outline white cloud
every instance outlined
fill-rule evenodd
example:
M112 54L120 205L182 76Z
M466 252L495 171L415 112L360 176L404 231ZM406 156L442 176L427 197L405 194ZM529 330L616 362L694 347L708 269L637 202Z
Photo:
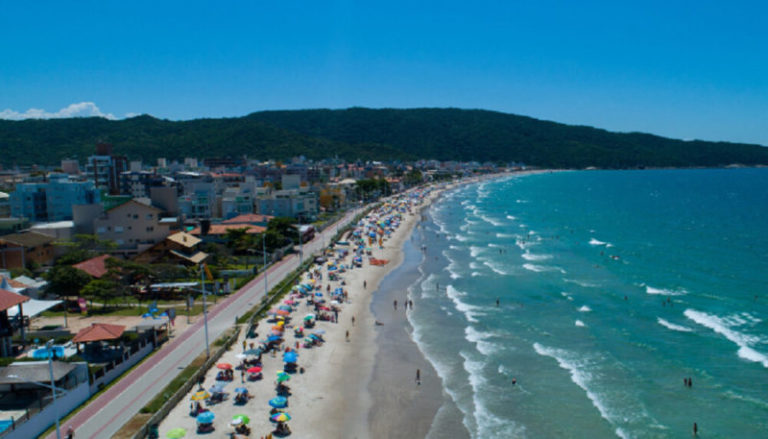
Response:
M100 117L112 120L117 119L112 113L103 113L94 102L81 102L72 104L55 112L48 112L42 109L31 108L24 112L19 112L14 110L8 109L0 111L0 119L20 120L25 119L44 119L63 118L86 117Z

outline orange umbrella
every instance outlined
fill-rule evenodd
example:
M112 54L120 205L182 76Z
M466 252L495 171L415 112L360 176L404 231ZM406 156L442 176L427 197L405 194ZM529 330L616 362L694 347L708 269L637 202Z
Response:
M227 363L220 363L216 365L218 369L227 370L232 369L233 366L231 364Z

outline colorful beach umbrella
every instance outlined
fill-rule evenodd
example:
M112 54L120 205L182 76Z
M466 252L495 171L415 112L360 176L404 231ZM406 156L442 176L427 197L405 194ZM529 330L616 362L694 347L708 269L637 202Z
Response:
M287 405L287 400L285 397L279 396L268 401L268 402L271 407L278 408L285 408Z
M206 424L209 423L213 422L215 418L215 414L211 411L207 411L200 414L196 417L197 422Z
M286 374L282 375L277 377L277 383L281 383L290 380L290 376Z
M244 387L239 387L234 390L236 394L237 393L248 393L248 389Z
M197 401L204 400L210 398L211 395L206 391L204 389L193 394L191 397L192 400Z
M277 314L279 315L286 316L290 315L290 312L286 310L277 310Z
M232 369L233 366L229 363L220 363L215 366L219 369L223 370L227 370Z
M243 354L247 355L251 355L255 356L260 354L262 351L259 349L249 349L243 352Z
M270 342L277 341L281 339L282 338L278 335L271 335L267 337L267 340Z
M262 371L262 368L258 366L254 366L247 369L247 372L252 374L259 373Z
M179 439L183 438L186 434L186 430L183 428L176 428L169 430L166 434L166 438L171 439Z
M291 351L292 352L288 352L283 355L283 361L287 363L296 363L298 356L299 355L295 352Z
M304 318L304 320L311 320L316 318L316 315L311 313L309 314L307 314Z
M246 415L242 414L238 414L233 416L232 421L232 425L237 425L244 424L246 425L250 423L250 418Z
M291 416L287 413L281 412L283 413L278 413L272 416L270 419L275 422L286 422L291 420Z

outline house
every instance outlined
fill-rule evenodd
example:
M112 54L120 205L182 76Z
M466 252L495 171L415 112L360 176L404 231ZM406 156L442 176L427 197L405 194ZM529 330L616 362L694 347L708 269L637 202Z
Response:
M178 232L169 236L163 241L157 244L134 258L135 262L146 263L153 263L164 260L168 260L188 265L197 265L204 261L208 256L208 254L199 250L199 246L202 242L202 240L186 232Z
M15 331L16 326L20 326L23 334L23 326L18 325L9 319L8 312L10 308L18 307L21 315L23 316L22 308L22 304L30 300L30 298L4 289L0 289L0 357L7 357L15 355L12 345L12 337Z
M0 268L10 269L13 268L24 268L29 266L33 263L41 265L50 265L53 263L55 250L52 244L55 240L53 237L35 232L21 232L0 237Z
M311 220L315 218L318 212L317 194L305 187L297 189L283 190L274 191L269 195L257 198L256 203L256 213L266 215L297 218L303 221Z
M108 271L106 264L106 260L110 258L110 255L104 254L81 262L72 266L73 267L82 271L94 278L99 279L105 275Z
M117 243L117 253L121 253L127 256L132 256L142 252L166 238L171 233L169 224L161 222L160 214L162 210L147 204L142 203L136 200L132 200L106 211L93 221L95 233L100 239L108 239Z

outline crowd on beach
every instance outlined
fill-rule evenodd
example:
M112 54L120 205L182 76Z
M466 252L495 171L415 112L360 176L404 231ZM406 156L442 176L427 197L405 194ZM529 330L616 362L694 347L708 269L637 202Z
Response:
M174 408L162 423L160 429L166 438L179 438L198 434L210 437L257 438L283 437L293 434L290 425L292 403L305 392L292 387L292 380L301 382L304 387L313 385L314 380L301 378L316 371L313 361L327 342L336 343L342 338L348 343L355 326L355 315L344 318L350 325L340 323L341 316L356 297L373 292L367 289L366 270L377 270L390 263L389 259L377 258L385 244L400 227L407 215L415 215L415 208L424 202L432 189L410 191L387 200L372 210L337 241L330 244L280 302L250 331L243 331L237 344L223 354L215 368L207 372L190 392L187 401ZM312 411L302 410L295 416L312 416ZM355 278L354 286L346 281ZM302 438L311 432L302 432Z

